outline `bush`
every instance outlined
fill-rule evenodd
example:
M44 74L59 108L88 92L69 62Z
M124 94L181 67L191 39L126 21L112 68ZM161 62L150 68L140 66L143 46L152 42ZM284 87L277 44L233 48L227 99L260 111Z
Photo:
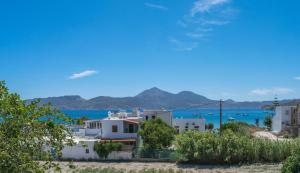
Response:
M251 128L248 124L241 122L228 122L230 123L223 124L222 129L223 130L230 130L235 133L237 134L250 136L251 134L250 135Z
M244 163L260 163L267 162L271 163L283 161L300 148L300 140L278 141L274 141L263 139L252 138L249 136L241 135L234 133L230 130L224 130L222 134L216 133L203 132L189 131L177 136L175 143L176 148L181 157L184 161L200 163L215 163L223 164L227 163L231 164Z
M298 153L291 156L284 162L282 169L282 173L299 173L300 171L300 156L299 151Z
M208 123L210 124L206 124L205 127L206 130L213 130L214 128L214 124L212 123Z
M265 116L264 124L269 131L273 130L272 129L272 122L273 124L272 120L272 116L267 116L266 118Z
M100 142L95 142L94 149L94 150L98 155L101 159L102 158L106 159L109 155L111 152L116 151L121 151L123 144L121 143L116 143L110 142L106 143Z

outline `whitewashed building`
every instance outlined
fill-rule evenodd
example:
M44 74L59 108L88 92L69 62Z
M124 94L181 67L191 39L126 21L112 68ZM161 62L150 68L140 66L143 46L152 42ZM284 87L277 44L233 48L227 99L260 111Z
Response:
M275 132L280 132L287 129L291 124L292 111L292 107L290 106L277 106L275 110L275 116L273 117L272 124L272 130Z
M115 159L119 160L132 158L132 149L137 146L139 141L138 132L140 125L143 121L147 121L151 119L161 118L168 125L175 128L179 134L180 133L189 130L205 131L205 119L197 118L199 119L173 119L173 115L171 111L163 110L148 110L140 111L137 109L131 112L120 111L122 112L108 112L108 116L104 119L92 120L86 120L84 126L77 127L73 130L76 137L76 145L72 146L65 146L62 152L63 159L82 160L95 160L99 159L98 155L94 150L94 146L95 142L118 142L123 144L123 151L113 152L108 156L108 159Z
M172 111L165 110L161 109L163 110L145 110L139 115L141 116L143 121L147 121L148 120L158 118L162 119L165 123L172 127L173 121L173 116Z
M278 133L283 131L287 132L291 135L295 137L300 136L300 105L296 105L298 106L280 106L276 107L275 114L274 118L273 116L272 127L273 131Z
M80 137L75 137L74 141L76 145L71 146L65 145L62 151L62 159L73 160L96 160L100 159L98 155L94 150L94 146L95 142L99 142L100 140L99 139ZM107 159L110 160L127 160L132 158L132 150L131 150L126 146L124 146L122 150L123 151L114 151L110 153Z
M173 121L173 126L175 129L177 133L182 133L189 130L204 131L205 131L205 119L201 118L186 119L180 118L175 118Z

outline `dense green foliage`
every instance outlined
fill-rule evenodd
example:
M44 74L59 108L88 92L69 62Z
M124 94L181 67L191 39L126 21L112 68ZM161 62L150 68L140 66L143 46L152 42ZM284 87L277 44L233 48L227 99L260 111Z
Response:
M283 165L282 169L282 173L299 173L300 171L300 155L299 151L296 153L295 153L286 160Z
M107 158L111 152L116 151L121 151L122 149L122 145L124 144L120 143L108 142L107 143L101 142L96 142L94 145L94 150L98 155L100 158L107 159Z
M146 149L161 149L168 148L172 143L175 137L175 129L169 126L159 118L155 118L157 119L152 119L148 121L145 121L141 126L139 133L143 141L143 147Z
M214 128L214 124L212 123L208 123L210 124L206 124L205 127L206 130L213 130Z
M251 126L246 123L240 122L229 122L225 124L223 124L222 129L223 130L230 130L236 134L250 136L251 134Z
M73 123L77 125L84 125L85 120L86 121L90 119L86 116L84 116L82 117L77 119L73 119Z
M185 161L200 163L222 163L220 164L227 163L231 164L240 163L277 162L284 161L287 157L291 156L294 152L300 149L300 140L280 141L274 141L262 139L252 138L246 135L242 135L234 133L230 130L224 130L221 134L217 133L203 132L189 131L183 134L179 135L176 139L175 143L177 151L181 154Z
M59 169L58 165L54 164L52 161L61 156L61 151L63 148L65 142L71 143L71 135L65 126L56 122L66 122L64 115L57 111L52 109L50 105L38 106L39 101L34 101L31 103L27 104L16 94L9 93L8 88L6 88L5 83L0 81L0 120L1 118L0 127L0 172L7 172L11 173L20 172L43 172L48 169L53 168ZM42 163L37 161L38 158L47 161Z
M266 126L268 130L272 130L272 116L269 116L265 117L264 121L264 125Z

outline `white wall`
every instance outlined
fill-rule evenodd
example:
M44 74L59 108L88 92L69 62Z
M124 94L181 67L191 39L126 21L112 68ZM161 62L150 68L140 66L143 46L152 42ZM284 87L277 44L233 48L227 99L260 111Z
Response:
M88 136L100 136L101 135L101 131L103 130L99 129L85 129L85 135Z
M175 118L177 119L173 119L173 127L175 128L176 126L179 127L179 133L182 133L186 131L186 127L188 127L188 130L195 130L195 126L199 126L198 132L199 131L205 131L205 119L183 119Z
M141 115L141 116L143 119L143 121L146 121L146 116L148 116L148 120L152 119L152 116L155 116L155 118L159 117L161 119L170 126L172 126L173 118L172 112L171 111L157 110L145 110Z
M102 120L102 138L112 139L116 139L133 138L137 138L137 133L124 133L124 120L123 120L106 119ZM117 125L118 127L118 132L112 132L112 127L113 125Z
M81 143L79 143L73 146L65 146L63 150L62 151L62 158L65 159L83 160L92 159L99 159L98 155L94 151L93 149L94 145L94 141L88 141L83 143L87 146L84 147ZM89 153L86 153L86 149L90 150L89 151Z
M275 110L275 115L272 120L272 130L275 132L280 132L286 128L286 125L291 124L291 116L292 114L291 109L293 107L288 106L277 106Z
M98 160L99 158L98 154L94 151L94 141L86 141L83 143L87 146L84 146L81 144L80 143L75 145L76 146L65 146L63 150L62 151L62 157L63 159L82 160ZM132 152L126 151L115 151L111 153L110 153L107 159L112 160L125 160L132 159ZM89 153L86 153L86 149L90 150L89 151Z

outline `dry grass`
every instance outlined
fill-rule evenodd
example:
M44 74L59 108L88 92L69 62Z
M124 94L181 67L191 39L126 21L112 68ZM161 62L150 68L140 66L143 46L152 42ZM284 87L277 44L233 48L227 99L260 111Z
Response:
M259 165L231 166L202 165L188 164L180 165L173 163L163 163L155 162L151 163L131 162L109 162L105 163L95 162L78 162L72 163L75 165L75 169L68 168L69 162L60 162L63 168L63 172L70 173L77 172L81 173L85 172L90 173L104 173L108 172L113 173L125 172L138 173L144 172L145 169L152 173L156 173L155 170L159 173L168 173L174 171L174 173L178 172L183 173L242 173L280 173L280 168L281 170L282 165L263 165L265 164ZM105 169L109 167L111 169Z

